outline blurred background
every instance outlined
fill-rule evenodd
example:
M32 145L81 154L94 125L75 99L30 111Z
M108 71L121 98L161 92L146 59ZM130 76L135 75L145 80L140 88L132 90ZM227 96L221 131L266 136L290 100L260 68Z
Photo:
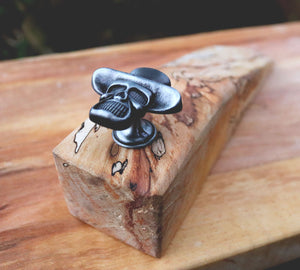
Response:
M143 40L211 31L232 28L279 23L300 20L300 0L259 0L245 1L229 0L225 1L219 0L202 1L190 0L149 0L145 1L139 0L88 0L84 1L74 0L0 0L0 60L18 58L49 53L70 51L95 47Z

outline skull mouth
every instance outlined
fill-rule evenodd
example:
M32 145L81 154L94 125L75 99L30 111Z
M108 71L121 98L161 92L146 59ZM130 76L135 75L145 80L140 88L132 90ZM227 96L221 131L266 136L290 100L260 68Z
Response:
M108 100L105 102L99 103L98 109L101 110L103 110L109 112L115 116L118 117L123 118L128 112L129 111L128 107L124 104L120 102L117 102L113 100Z
M111 128L118 130L122 130L127 128L131 125L134 118L140 118L146 113L147 107L149 104L152 96L152 92L145 88L141 86L134 83L122 82L114 82L109 88L106 93L101 95L99 103L92 107L90 111L90 119L94 122L106 127Z
M126 129L130 124L133 118L133 114L128 102L121 102L115 99L106 99L102 100L91 108L90 113L90 119L94 122L99 124L102 126L110 128L113 127L113 129L120 130Z

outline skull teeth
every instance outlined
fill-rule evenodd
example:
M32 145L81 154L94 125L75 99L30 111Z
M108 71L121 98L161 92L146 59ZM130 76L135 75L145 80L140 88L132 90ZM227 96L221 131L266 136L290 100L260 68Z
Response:
M123 104L118 102L112 101L109 100L109 101L104 102L99 105L99 109L107 111L113 114L118 117L123 117L127 114L128 110L128 108Z

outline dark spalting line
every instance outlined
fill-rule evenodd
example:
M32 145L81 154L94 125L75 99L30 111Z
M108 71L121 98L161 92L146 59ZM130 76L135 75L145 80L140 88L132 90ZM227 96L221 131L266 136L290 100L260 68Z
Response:
M147 155L146 151L144 150L146 149L143 149L145 156L149 165L149 173L148 184L148 188L145 194L146 195L148 195L150 193L151 185L151 174L153 171L151 166L151 162L148 156Z
M194 85L194 86L198 88L202 88L205 87L209 88L209 86L207 86L207 83L217 83L222 81L227 78L210 79L212 80L206 79L197 78L190 76L186 75L187 72L193 72L193 70L197 70L202 69L202 66L179 66L177 67L181 67L186 68L180 71L177 71L178 75L174 74L177 72L173 72L171 76L174 79L177 81L184 80L189 84L191 82L196 79L199 83L200 84ZM212 87L211 92L211 94L214 90ZM197 75L196 73L193 75ZM207 68L207 66L204 67Z
M122 174L128 164L128 159L127 159L123 162L122 167Z
M173 129L172 131L172 127L168 118L168 116L164 115L161 116L165 119L164 120L161 124L165 127L172 133Z
M209 68L219 66L224 64L221 62L214 62L216 63L211 63L208 65L204 65L188 64L190 65L182 64L176 64L176 68L179 69L177 70L182 69L183 71L188 70L201 70ZM256 54L243 60L247 61L251 62L257 58L262 57L263 55L259 53ZM231 64L236 62L239 60L233 59L227 59L226 63L229 64ZM171 68L175 66L170 66ZM254 39L253 39L254 41L256 40Z
M128 159L126 159L123 163L120 161L116 161L118 162L113 163L111 171L111 175L114 176L117 172L121 174L123 174L124 171L128 164ZM118 166L119 163L121 167L118 170L114 171L115 167Z
M114 142L111 144L110 151L110 155L111 157L115 157L119 152L119 145Z
M189 93L191 98L195 99L199 98L203 96L201 93L201 92L198 91L199 88L203 88L204 86L205 85L201 85L201 87L200 87L193 85L192 85L188 83L187 86L188 90L189 88Z
M209 79L201 79L201 82L205 83L203 84L212 83L218 83L223 81L229 78L230 77L222 77L218 79L207 80Z
M5 204L1 206L0 207L0 211L6 209L9 205L10 204Z
M100 129L100 125L99 124L95 124L94 128L94 132L96 132Z
M212 65L207 66L209 65L202 65L188 64L190 65L182 64L176 64L176 68L179 69L187 70L190 69L194 69L199 70L206 69L208 67L213 66L217 66L221 64L222 63L216 63ZM171 67L173 67L172 65Z
M82 122L81 125L82 126L78 129L77 133L84 128L85 124L85 122Z
M208 67L207 65L203 66L199 66L195 65L196 66L191 65L191 66L184 65L180 65L175 67L179 70L177 71L173 71L171 74L172 79L173 79L178 82L179 81L182 79L186 80L188 82L192 81L194 78L191 76L190 78L187 74L187 72L193 72L194 70L194 75L197 75L195 71L195 70L198 72L200 70L206 69ZM220 64L217 64L213 66L216 66ZM202 85L198 85L199 88ZM209 68L211 66L210 64Z
M229 77L230 80L233 84L235 87L237 93L239 89L240 89L241 83L241 78L236 78L232 76Z
M133 151L132 160L131 159L133 166L131 172L130 179L130 183L129 188L134 186L134 191L133 193L134 197L145 196L149 195L151 184L151 174L153 171L151 167L151 163L146 153L145 148L140 148L142 149L137 149Z
M208 84L209 83L216 83L216 81L210 82L204 82L202 79L201 82L204 86L205 87L209 89L209 93L211 93L215 92L215 89Z
M134 183L130 182L130 189L133 191L135 191L137 187L137 183Z
M75 141L77 133L83 129L85 125L85 122L83 122L82 121L81 126L75 134L73 139L73 143L74 142L76 146L74 151L75 153L76 154L77 154L80 148L76 151L77 147L78 146L76 141Z
M182 95L182 99L183 107L182 111L176 114L174 114L174 116L178 121L183 123L187 126L189 127L193 125L197 120L197 114L198 114L193 101L193 98L191 98L192 93L196 92L195 91L195 87L190 85L188 82L186 88Z

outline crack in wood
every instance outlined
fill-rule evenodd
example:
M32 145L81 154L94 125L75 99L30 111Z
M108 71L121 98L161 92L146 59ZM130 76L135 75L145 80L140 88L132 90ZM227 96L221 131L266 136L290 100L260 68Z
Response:
M124 171L128 164L128 159L126 159L123 163L120 161L116 161L118 162L113 163L112 167L111 174L113 177L118 171L118 173L123 174Z
M88 119L82 123L80 128L79 129L75 134L73 142L76 144L75 150L75 154L77 154L82 144L89 134L94 127L94 129L96 133L96 128L95 130L96 124L91 121Z

